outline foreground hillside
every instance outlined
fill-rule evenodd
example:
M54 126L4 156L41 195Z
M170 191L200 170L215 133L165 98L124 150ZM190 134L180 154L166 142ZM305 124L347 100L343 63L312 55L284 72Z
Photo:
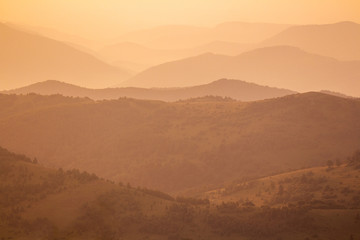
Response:
M128 185L116 184L99 179L96 175L76 170L51 170L38 165L36 159L32 160L23 155L16 155L0 147L0 192L0 235L2 239L88 239L92 240L133 239L244 239L287 239L290 235L292 239L355 239L359 237L358 225L360 221L359 214L359 202L351 207L328 207L324 209L320 209L314 206L303 207L310 202L305 199L302 205L290 204L284 200L281 207L272 207L268 205L258 206L249 201L225 202L218 204L211 204L207 199L200 199L179 197L175 199L164 193L147 189L133 188ZM344 182L342 187L354 190L354 182ZM353 169L349 171L355 173Z
M0 75L1 81L0 86L0 90L9 89L18 87L49 79L57 79L82 86L95 87L105 87L113 85L128 78L130 74L126 69L114 67L89 54L72 47L66 43L58 41L33 33L27 32L6 24L0 23L0 53Z
M285 89L281 89L258 85L238 80L221 79L208 84L198 86L183 88L154 88L150 89L142 88L120 88L92 89L84 88L69 84L53 80L38 83L28 86L4 92L8 94L23 94L34 93L44 95L60 94L64 96L81 97L88 97L95 100L113 99L117 99L121 97L126 97L140 99L170 101L175 101L208 96L216 96L227 97L242 101L248 101L261 100L270 98L281 97L287 95L294 94L295 92Z
M128 225L133 225L129 220L139 220L148 216L160 216L171 203L175 203L172 197L160 192L143 189L136 189L126 186L99 179L96 175L74 169L65 171L61 168L57 170L48 169L38 165L36 159L33 160L25 156L11 153L0 147L0 192L0 236L4 239L112 239L123 235ZM116 228L110 223L116 219ZM130 230L130 234L134 234L135 230Z
M360 205L360 182L359 175L360 152L358 151L350 158L355 164L349 164L349 161L344 162L339 159L327 161L328 166L303 169L252 180L245 180L232 183L221 189L206 192L203 197L209 198L214 202L230 201L237 202L249 201L258 206L264 205L275 206L281 206L289 204L297 205L301 205L313 208L326 209L339 209L358 208Z
M276 99L245 103L224 99L210 97L172 103L126 99L96 102L88 99L32 95L21 96L11 95L0 95L0 144L10 150L24 153L37 159L46 166L69 169L76 168L96 173L100 176L137 185L171 191L177 191L205 185L212 185L247 177L262 176L294 169L322 165L331 158L343 158L358 148L360 141L360 102L355 99L346 99L319 93L305 93L292 95Z

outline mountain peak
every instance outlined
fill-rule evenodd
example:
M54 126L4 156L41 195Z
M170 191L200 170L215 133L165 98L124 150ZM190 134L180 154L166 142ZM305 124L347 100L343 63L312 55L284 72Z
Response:
M359 26L360 24L357 23L352 21L340 21L342 22L338 22L333 25L348 25L355 26Z

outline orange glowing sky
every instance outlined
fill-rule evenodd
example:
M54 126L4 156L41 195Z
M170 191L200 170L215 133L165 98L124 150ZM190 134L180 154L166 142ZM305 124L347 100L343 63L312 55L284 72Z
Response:
M47 27L93 39L102 39L115 37L126 31L160 25L173 24L181 24L205 26L212 26L221 22L230 21L264 22L302 24L317 23L332 23L340 21L351 21L360 22L360 0L354 0L0 0L0 20L36 26Z

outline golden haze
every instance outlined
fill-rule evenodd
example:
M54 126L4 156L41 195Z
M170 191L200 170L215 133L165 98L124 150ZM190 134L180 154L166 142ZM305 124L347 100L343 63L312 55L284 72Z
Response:
M180 1L166 0L108 0L104 1L95 0L58 1L54 0L0 0L0 20L38 26L52 27L65 32L82 35L88 38L98 39L115 37L121 32L160 25L177 24L198 25L211 26L226 21L266 22L300 24L321 23L331 23L345 20L350 21L360 22L360 2L356 0L298 0L294 1L282 0L261 0L257 1L247 0L184 0Z

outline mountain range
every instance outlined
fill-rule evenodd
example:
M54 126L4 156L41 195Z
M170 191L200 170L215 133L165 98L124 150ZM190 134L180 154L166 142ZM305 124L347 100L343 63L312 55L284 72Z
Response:
M235 55L253 47L253 44L244 44L233 42L215 41L206 44L185 49L153 49L131 42L123 42L107 46L99 50L99 55L116 65L123 66L124 64L135 70L140 71L159 64L205 53L210 52L218 54Z
M360 88L360 61L340 61L333 58L323 56L309 53L295 47L287 46L278 46L274 47L268 47L254 50L243 53L237 56L232 56L218 55L209 53L198 56L162 64L148 69L138 74L121 84L123 86L150 87L182 87L196 84L198 85L208 83L220 78L243 79L253 83L280 87L302 92L307 91L317 91L325 89L342 92L349 95L359 96Z
M241 102L220 98L207 98L168 103L157 101L126 99L100 101L96 102L87 98L71 98L58 95L42 96L33 94L25 95L1 95L0 104L0 145L12 150L37 158L40 163L46 166L67 169L76 168L96 173L101 177L172 192L205 185L215 185L245 177L257 177L300 168L322 165L330 159L338 158L343 159L357 149L360 143L360 102L356 99L347 99L319 93L307 93L286 96L281 98L251 102Z
M114 44L122 42L130 42L142 45L149 48L158 49L185 49L210 43L215 41L236 42L244 44L260 42L284 30L290 26L286 24L256 23L236 22L225 22L213 27L202 27L182 25L169 25L161 26L149 29L141 30L124 34L113 40Z
M286 45L297 47L307 52L330 57L340 60L360 60L360 51L358 43L360 40L360 25L353 22L341 22L332 24L312 25L299 25L297 26L232 22L234 23L223 23L212 29L207 29L184 26L165 26L128 34L119 39L116 43L108 45L99 51L100 55L112 62L122 64L127 61L135 63L138 62L140 66L134 69L143 70L147 67L167 62L198 55L208 52L218 54L234 56L247 51L265 47Z
M281 97L287 95L293 94L296 92L290 90L267 87L245 82L238 80L221 79L208 84L193 87L175 88L152 88L148 89L142 88L131 88L133 87L124 88L89 89L53 80L49 80L44 82L36 83L29 86L2 92L9 94L25 94L34 93L44 95L60 94L64 96L81 97L88 97L95 100L113 99L117 99L121 97L126 97L138 99L172 101L185 100L191 98L196 98L208 96L216 96L232 98L236 100L247 101L261 100L269 98Z
M1 77L0 89L9 89L18 87L49 79L58 79L82 86L95 87L104 87L113 85L122 80L127 79L130 75L130 71L116 67L110 65L89 54L79 50L63 42L57 41L31 32L23 31L18 28L6 24L0 23L0 53L0 79Z
M99 55L116 65L124 66L124 64L135 70L144 70L149 67L166 62L194 56L208 52L217 54L234 55L239 54L244 51L255 47L255 43L259 43L289 27L291 25L279 24L256 23L234 22L226 22L211 28L176 25L162 26L151 29L142 30L128 33L121 36L110 44L99 50Z
M288 45L300 48L308 52L330 57L345 61L360 60L360 47L358 43L360 42L360 24L352 22L339 22L334 24L312 25L291 26L289 28L262 42L259 46L267 46Z

